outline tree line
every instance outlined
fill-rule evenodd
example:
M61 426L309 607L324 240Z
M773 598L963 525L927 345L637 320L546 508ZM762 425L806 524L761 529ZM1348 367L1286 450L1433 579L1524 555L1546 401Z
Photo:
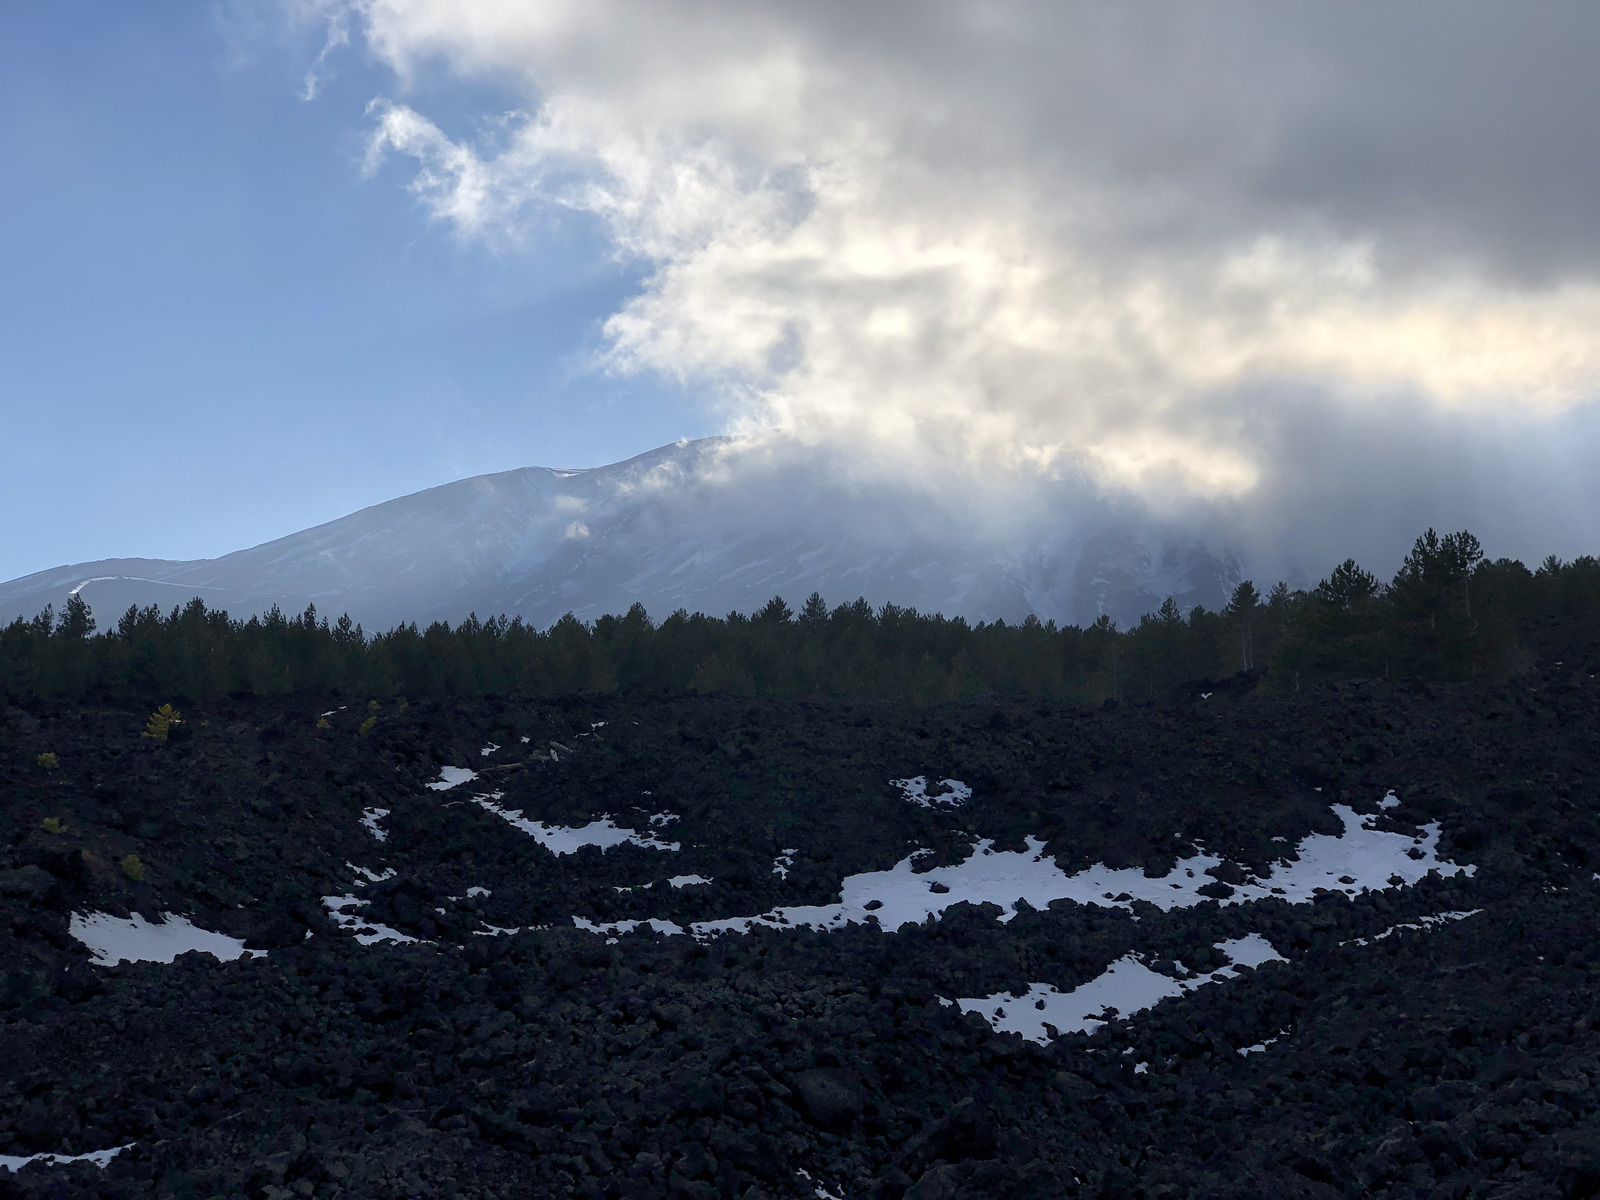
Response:
M1542 618L1600 618L1600 561L1588 555L1566 564L1551 556L1534 570L1512 559L1487 560L1470 532L1440 536L1431 529L1418 537L1396 575L1387 584L1348 559L1310 590L1239 584L1222 611L1182 610L1172 598L1125 631L1105 616L1086 627L1038 621L974 623L861 599L831 608L815 592L796 612L778 596L757 612L714 617L679 610L657 624L640 606L586 623L568 614L542 631L514 617L404 625L370 635L346 615L331 623L312 607L292 617L276 610L240 621L195 599L171 610L131 607L105 632L80 597L0 629L0 691L11 698L204 699L226 695L307 693L421 698L496 693L548 696L619 689L808 696L871 696L929 704L987 692L1047 696L1087 703L1158 698L1184 683L1262 671L1266 687L1284 691L1347 677L1416 677L1444 680L1507 676L1526 663L1518 632Z

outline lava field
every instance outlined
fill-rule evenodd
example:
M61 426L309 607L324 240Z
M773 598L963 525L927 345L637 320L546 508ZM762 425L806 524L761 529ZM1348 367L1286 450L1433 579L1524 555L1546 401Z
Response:
M1092 708L996 698L927 708L866 701L611 693L546 702L487 696L426 704L343 696L0 707L0 1197L631 1197L952 1200L956 1197L1586 1197L1600 1194L1600 691L1593 655L1574 654L1505 683L1353 682L1273 695L1249 675L1150 704ZM182 714L164 738L145 736L160 702Z

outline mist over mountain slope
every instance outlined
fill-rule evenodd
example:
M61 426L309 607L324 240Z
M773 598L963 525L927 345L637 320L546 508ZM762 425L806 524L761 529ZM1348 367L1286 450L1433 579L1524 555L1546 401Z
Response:
M106 625L130 605L179 605L196 596L239 617L277 605L293 613L313 603L325 614L347 613L370 628L506 612L543 627L569 611L586 620L641 602L657 620L679 608L716 614L755 609L777 593L796 604L815 589L834 605L858 597L978 620L1020 620L1029 615L1084 624L1104 613L1125 624L1158 607L1166 596L1216 609L1241 574L1238 560L1189 533L1125 511L1065 483L1042 511L1035 492L1026 505L962 504L958 489L943 489L939 500L906 488L842 477L821 458L715 438L666 446L621 463L581 471L534 467L469 478L379 504L320 526L215 559L180 562L126 558L70 565L0 584L0 619L29 616L77 591Z

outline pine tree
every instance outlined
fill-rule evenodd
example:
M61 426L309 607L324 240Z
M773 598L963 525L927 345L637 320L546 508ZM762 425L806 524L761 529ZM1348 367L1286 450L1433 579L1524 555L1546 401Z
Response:
M1241 670L1249 671L1254 665L1253 631L1257 610L1262 600L1252 580L1245 580L1236 587L1223 611L1224 619L1238 627L1241 657Z
M1413 667L1430 674L1461 675L1477 672L1474 641L1479 626L1472 614L1470 577L1484 556L1477 538L1465 531L1440 537L1431 527L1418 537L1389 588L1404 649L1413 660Z
M752 619L756 622L767 625L781 625L788 624L793 616L793 612L781 596L774 596Z
M152 713L140 737L157 740L167 740L172 726L182 722L181 714L175 710L171 704L163 704L161 708Z
M798 618L800 626L810 632L818 632L826 625L829 615L826 604L819 592L813 591L804 604Z
M67 597L64 609L57 621L55 632L57 636L75 640L83 640L95 631L96 624L89 606L76 591Z
M1437 631L1441 622L1456 614L1470 622L1470 575L1484 556L1478 539L1466 531L1441 537L1431 527L1417 538L1390 587L1404 615L1428 620L1430 631Z
M1333 570L1328 578L1320 582L1316 590L1319 598L1342 613L1354 613L1379 592L1380 586L1376 577L1363 569L1352 559L1347 559Z

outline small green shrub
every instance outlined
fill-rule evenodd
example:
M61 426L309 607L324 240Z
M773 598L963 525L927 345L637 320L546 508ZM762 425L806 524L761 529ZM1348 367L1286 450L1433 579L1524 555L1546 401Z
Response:
M63 831L64 825L62 821L59 817L49 817L42 820L40 827L46 832L52 834L59 834Z
M36 761L38 766L44 769L49 770L55 769L59 766L59 762L57 754L53 752L46 752L38 755Z
M122 859L120 864L125 877L134 882L142 882L145 877L145 869L137 854L129 854Z
M181 714L169 704L163 704L161 708L152 713L141 736L147 738L158 740L167 740L171 726L182 722Z
M361 723L357 731L363 735L368 733L376 726L376 716L370 716Z

